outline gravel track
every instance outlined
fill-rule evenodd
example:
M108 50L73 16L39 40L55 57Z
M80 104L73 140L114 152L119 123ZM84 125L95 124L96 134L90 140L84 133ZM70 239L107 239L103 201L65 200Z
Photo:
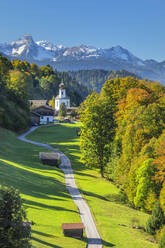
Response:
M41 146L52 151L60 154L61 163L60 167L64 173L65 177L65 181L66 187L68 190L71 196L78 208L82 222L83 223L85 227L85 231L88 241L88 243L87 248L102 248L102 242L100 236L98 232L92 216L89 208L86 202L83 198L78 189L76 185L74 175L69 158L63 153L49 145L29 140L25 138L28 134L34 131L34 130L39 127L32 127L30 130L19 136L18 135L18 139L22 140L22 141L30 143L39 146Z

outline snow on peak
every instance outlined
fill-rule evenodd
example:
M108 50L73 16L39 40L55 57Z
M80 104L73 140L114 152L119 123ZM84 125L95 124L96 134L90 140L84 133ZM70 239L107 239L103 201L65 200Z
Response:
M47 50L51 51L55 51L60 50L64 48L62 45L57 45L57 46L53 44L47 40L40 40L42 41L37 41L36 43L37 45L42 47L46 49Z
M17 46L18 44L18 46L24 44L33 44L34 42L32 36L30 34L26 34L24 35L20 38L17 40L10 43L12 45L13 45Z
M56 46L60 49L63 49L65 47L61 44Z
M106 61L114 60L123 63L135 64L139 66L143 66L144 62L132 54L126 49L125 49L120 46L115 46L108 49L98 48L88 45L81 44L80 46L66 47L61 46L63 45L55 45L47 40L43 40L35 42L30 34L25 34L19 39L10 43L6 43L0 44L0 51L7 55L12 57L16 57L26 59L42 61L43 60L59 61L63 61L65 57L78 60L87 59L101 58L101 60L106 59Z
M46 49L47 50L52 50L53 46L54 47L49 41L45 40L40 40L42 41L37 41L36 44Z
M93 54L97 52L97 48L91 46L83 45L83 44L79 46L69 47L71 48L66 48L63 54L63 56L74 56L74 57L76 56L81 57L81 56L85 57L83 56L95 55Z

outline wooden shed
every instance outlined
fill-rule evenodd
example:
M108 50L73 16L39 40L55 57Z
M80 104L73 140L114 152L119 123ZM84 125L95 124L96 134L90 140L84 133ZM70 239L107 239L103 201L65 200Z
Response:
M66 236L75 238L79 238L82 239L83 236L83 232L84 228L85 228L83 223L63 223L62 226L63 232L65 237Z
M60 155L57 153L50 153L40 152L39 155L39 157L42 163L48 165L60 167L59 166Z

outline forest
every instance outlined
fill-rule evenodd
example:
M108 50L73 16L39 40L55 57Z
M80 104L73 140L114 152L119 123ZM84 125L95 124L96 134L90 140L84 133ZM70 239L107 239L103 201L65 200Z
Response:
M68 72L71 77L81 84L86 86L91 89L97 92L100 92L102 87L103 87L105 81L109 80L113 78L124 77L128 76L132 76L136 78L139 78L136 74L129 72L125 70L113 70L109 71L100 69L95 69L91 70L87 70L71 71Z
M92 93L82 104L80 110L80 119L82 124L80 140L82 157L82 161L88 166L92 168L97 167L100 171L101 176L106 178L118 186L129 204L133 207L148 212L152 211L156 202L160 203L160 207L165 214L165 87L157 82L152 82L131 77L113 79L106 81L100 93ZM161 219L163 223L156 229L161 229L165 223L165 219ZM156 232L150 231L153 235Z
M68 73L54 71L50 65L38 67L35 63L30 64L26 61L21 61L17 59L11 61L7 58L1 55L0 56L0 126L15 131L24 130L30 123L30 108L28 100L33 99L45 99L49 100L54 99L54 97L58 95L59 83L64 82L66 87L68 96L70 96L72 106L78 106L83 101L90 91L85 86L79 85L76 81L71 78Z

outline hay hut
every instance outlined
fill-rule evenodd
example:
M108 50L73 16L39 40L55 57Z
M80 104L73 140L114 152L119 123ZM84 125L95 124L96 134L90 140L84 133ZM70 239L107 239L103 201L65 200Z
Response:
M57 153L50 153L40 152L39 155L40 161L44 164L54 166L59 167L59 165L60 155Z
M83 223L63 223L62 225L62 229L65 237L66 236L75 238L79 238L82 239L83 235L83 232L84 228L85 228Z

